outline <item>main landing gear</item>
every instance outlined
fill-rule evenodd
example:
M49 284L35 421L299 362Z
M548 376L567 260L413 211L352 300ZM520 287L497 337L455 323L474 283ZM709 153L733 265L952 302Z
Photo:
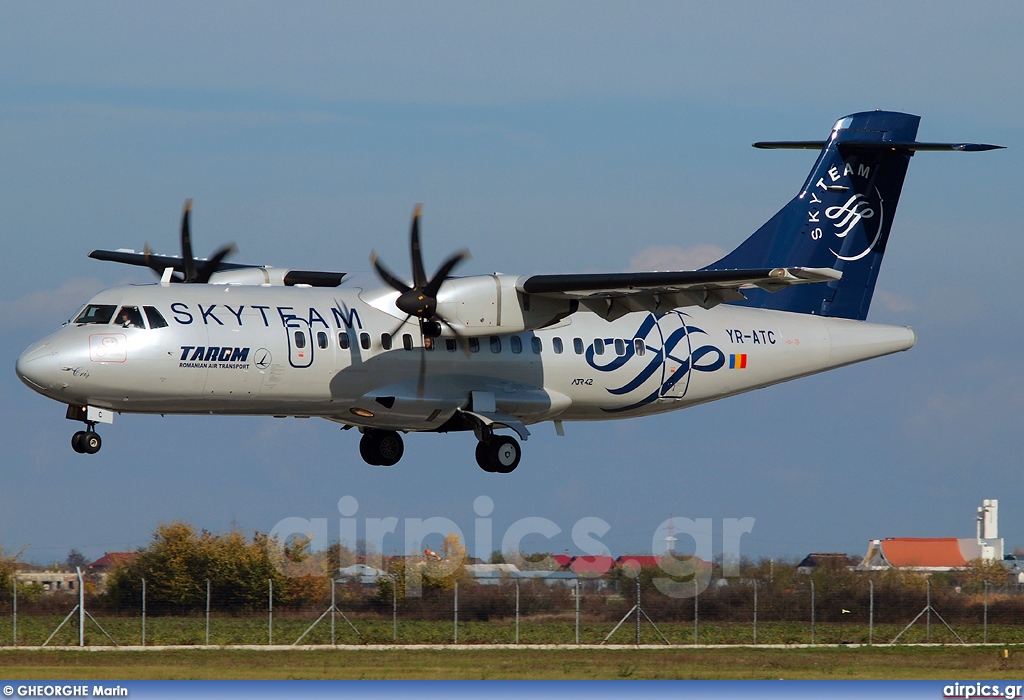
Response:
M477 464L485 471L491 473L509 473L516 469L521 459L521 449L517 439L507 436L495 435L490 429L477 431L478 443L475 452ZM359 446L360 455L367 464L374 466L384 466L389 467L397 464L404 454L404 442L399 432L369 428L363 428ZM98 443L99 437L94 433L79 433L83 435L93 435Z
M404 443L399 432L373 429L365 429L360 440L359 448L361 456L366 463L375 466L393 466L400 460L404 453Z
M94 430L95 424L89 423L86 431L77 431L73 436L71 440L72 447L77 453L84 454L95 454L100 450L102 443L100 436Z

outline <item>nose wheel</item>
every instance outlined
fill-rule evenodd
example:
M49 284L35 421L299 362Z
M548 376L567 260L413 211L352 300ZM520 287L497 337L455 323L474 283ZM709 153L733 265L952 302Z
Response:
M72 437L71 442L72 447L77 453L84 454L94 454L98 452L102 445L102 441L99 435L90 426L89 430L76 432Z
M404 445L401 435L396 431L366 430L361 437L359 448L361 456L366 463L375 466L393 466L400 460L404 453Z
M475 454L478 465L486 472L495 473L510 473L516 469L521 459L521 449L519 444L513 437L492 435L478 443Z

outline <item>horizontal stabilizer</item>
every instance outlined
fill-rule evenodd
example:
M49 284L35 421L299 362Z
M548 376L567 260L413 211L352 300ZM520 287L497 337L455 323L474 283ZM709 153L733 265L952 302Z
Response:
M955 151L974 152L1001 149L1006 147L997 145L972 143L937 143L915 142L892 142L873 140L848 139L838 144L840 150L890 149L896 151ZM770 141L753 143L753 147L763 149L803 149L820 150L825 147L826 141Z

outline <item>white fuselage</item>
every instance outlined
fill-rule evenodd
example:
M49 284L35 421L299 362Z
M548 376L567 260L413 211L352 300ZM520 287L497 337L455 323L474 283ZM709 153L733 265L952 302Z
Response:
M142 327L124 327L116 318L108 323L69 323L26 351L18 361L18 373L34 390L64 403L133 413L319 416L347 424L404 431L437 430L459 410L472 408L473 399L494 402L490 410L517 417L524 425L546 420L598 420L644 415L682 408L910 348L916 340L912 329L722 304L708 310L695 305L661 314L635 311L611 322L582 309L543 329L487 334L488 315L481 311L471 339L455 340L448 330L427 349L415 318L403 324L389 292L356 278L336 288L274 287L238 285L154 285L119 287L99 293L89 304L155 308L168 325L160 328L148 318Z

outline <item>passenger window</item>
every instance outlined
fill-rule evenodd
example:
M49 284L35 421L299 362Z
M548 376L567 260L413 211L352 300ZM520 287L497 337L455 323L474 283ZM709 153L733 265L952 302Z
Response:
M634 351L637 356L645 356L646 347L644 341L640 338L636 338L634 341Z
M583 353L584 350L582 338L574 338L573 343L575 353L579 355Z
M621 356L625 355L625 343L623 339L618 339L618 338L614 340L614 346L616 355Z
M500 353L502 348L501 347L501 339L497 336L490 336L490 348L492 353Z
M542 350L542 342L540 338L535 335L532 339L532 349L534 354L541 354Z
M78 324L106 324L110 322L114 314L116 307L115 305L88 305L79 315L74 322Z
M306 337L304 331L295 331L293 336L294 338L295 347L298 349L303 349L306 344Z
M513 353L517 354L522 352L522 343L521 339L517 336L512 336L510 339L510 348Z
M552 339L552 346L555 354L562 354L563 350L563 345L561 337L556 337Z
M369 350L371 345L371 339L369 334L364 332L360 334L360 345L363 350Z
M446 349L450 352L456 351L457 347L457 341L452 338L446 338L445 341Z
M403 334L403 345L404 349L408 351L412 350L413 346L413 337L409 334Z
M470 351L473 353L479 352L480 346L479 338L475 337L469 338L469 343Z
M392 336L386 333L381 335L381 345L384 350L390 350L392 347Z
M605 350L605 342L601 339L594 339L594 350L596 355L603 355Z
M152 306L145 306L144 309L149 325L150 329L155 329L167 327L168 325L164 318L156 308Z
M117 316L116 323L124 328L145 328L141 314L137 306L123 306Z
M347 332L341 332L338 336L338 342L339 348L345 350L349 349L350 343L349 336Z
M433 351L435 347L435 339L429 336L423 338L424 342L423 347L428 351Z

